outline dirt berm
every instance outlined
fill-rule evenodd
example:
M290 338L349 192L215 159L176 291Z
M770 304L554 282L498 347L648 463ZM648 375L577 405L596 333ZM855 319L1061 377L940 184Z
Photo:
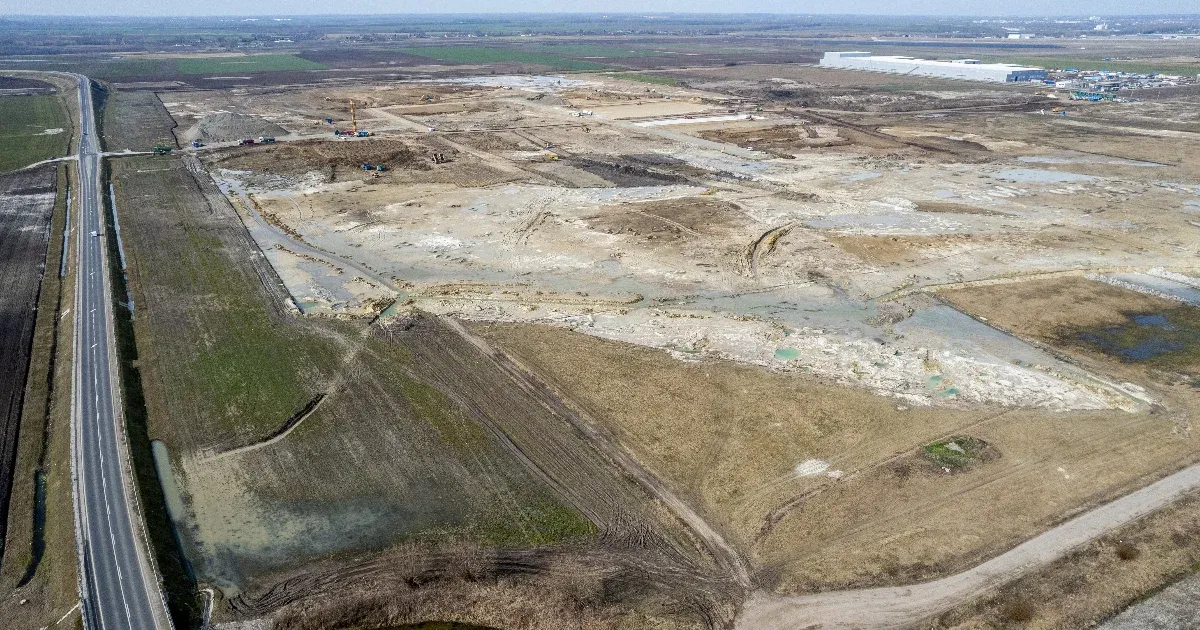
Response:
M224 142L247 138L256 138L260 136L271 137L288 134L287 130L275 124L257 117L242 114L226 113L221 113L206 116L182 134L182 139L186 142L197 140L209 142Z

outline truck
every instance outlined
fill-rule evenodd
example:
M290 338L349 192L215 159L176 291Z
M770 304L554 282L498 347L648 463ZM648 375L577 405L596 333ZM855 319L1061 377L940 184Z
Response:
M193 140L191 144L192 148L199 148L203 146L204 146L202 142L198 140Z
M253 145L257 142L254 139L248 138L246 139L239 140L238 145L239 146Z
M373 132L362 130L358 131L357 130L356 136L359 137L365 137L374 136Z
M260 136L257 140L258 143L275 143L276 139L273 137Z
M155 145L152 150L155 155L163 155L171 153L173 149L173 147L162 145Z

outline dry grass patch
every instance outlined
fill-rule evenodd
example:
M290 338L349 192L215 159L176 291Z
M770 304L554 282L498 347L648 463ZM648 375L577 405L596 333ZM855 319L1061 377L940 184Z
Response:
M867 262L878 265L899 265L905 263L918 263L952 253L965 247L973 246L985 241L986 237L973 236L964 234L950 234L929 236L905 235L832 235L828 239L847 252Z
M1029 622L1031 628L1061 629L1090 627L1162 588L1192 573L1200 560L1200 494L1193 493L1172 505L1128 525L1073 552L1041 570L1026 576L967 607L943 615L918 626L924 630L1012 627Z
M534 368L555 387L605 423L641 461L665 479L733 540L752 552L760 583L785 593L903 583L954 573L995 555L1087 507L1129 491L1193 456L1194 445L1173 435L1170 417L1122 412L1051 413L995 409L898 409L895 401L858 390L824 385L807 377L774 373L739 364L681 362L664 353L543 326L476 324L475 330ZM946 471L934 461L952 441L969 439L977 455L969 465Z

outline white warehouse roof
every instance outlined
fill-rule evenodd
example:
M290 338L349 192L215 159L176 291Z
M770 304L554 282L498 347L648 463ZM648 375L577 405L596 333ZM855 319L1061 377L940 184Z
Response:
M1046 71L1042 68L998 63L984 64L974 59L963 59L951 61L928 60L902 56L875 56L868 52L853 51L849 52L826 52L820 62L820 66L886 72L971 80L1001 82L1039 80L1047 77Z

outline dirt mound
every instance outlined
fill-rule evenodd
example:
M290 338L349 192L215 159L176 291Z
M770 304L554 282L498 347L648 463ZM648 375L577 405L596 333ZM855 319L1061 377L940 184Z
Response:
M221 113L206 116L182 134L183 140L187 142L198 140L209 142L224 142L247 138L256 138L260 136L272 137L288 134L287 130L275 124L257 117L242 114L228 113Z
M279 144L259 151L282 161L299 161L308 166L348 166L357 167L363 163L383 164L391 168L410 168L429 169L424 156L405 143L392 140L373 140L329 141L314 140Z

